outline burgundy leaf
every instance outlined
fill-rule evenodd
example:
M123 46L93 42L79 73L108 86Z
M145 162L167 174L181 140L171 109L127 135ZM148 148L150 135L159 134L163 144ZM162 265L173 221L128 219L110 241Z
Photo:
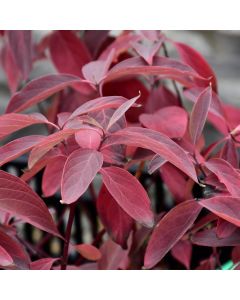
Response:
M183 149L176 144L176 143L166 136L158 132L153 131L149 129L142 128L136 127L130 127L120 130L111 135L106 141L103 146L103 148L116 144L125 144L131 146L139 147L148 149L158 154L163 158L170 162L178 168L185 173L196 182L198 181L193 163Z
M91 100L85 103L78 108L73 112L69 118L69 120L81 115L97 111L109 108L116 108L118 107L127 101L127 99L123 97L119 96L109 96L107 97L102 97Z
M75 129L65 129L58 132L52 134L46 137L45 138L45 139L36 145L32 150L29 157L28 164L29 169L31 169L37 162L40 159L50 150L55 146L68 137L74 134L77 130Z
M30 258L29 257L27 253L23 247L15 237L11 236L6 233L1 229L0 230L0 245L8 254L12 259L17 268L22 269L29 269Z
M1 139L19 130L35 124L48 124L57 127L56 125L48 121L44 116L39 113L36 113L28 115L19 114L13 113L8 113L10 114L5 114L0 116L0 139Z
M118 167L111 166L113 167L102 168L100 172L101 172L104 184L109 192L122 209L132 218L148 227L152 227L154 224L154 217L150 207L151 205L150 201L146 192L140 183L135 177L125 170Z
M172 248L171 252L172 256L186 267L186 269L190 269L191 258L192 254L192 247L191 243L187 240L181 240Z
M91 60L91 56L89 52L85 45L72 31L68 30L57 31L53 32L50 38L50 42L49 47L51 58L53 62L59 73L63 73L70 74L78 76L82 76L81 70L83 66Z
M232 165L226 161L223 160L218 158L213 158L206 162L205 165L208 169L216 175L220 182L224 184L229 192L230 192L232 196L236 197L240 197L240 190L239 185L240 187L240 175L238 171L232 167Z
M208 199L204 199L199 202L200 205L206 208L221 218L239 227L240 227L240 198L236 198L229 196L216 196Z
M60 189L61 185L61 180L64 166L67 158L64 156L56 156L56 158L51 159L50 163L47 165L44 171L42 181L42 190L45 197L49 197L53 195Z
M180 204L175 207L168 213L162 218L155 228L153 232L147 247L144 260L144 266L149 269L156 265L167 253L182 237L193 224L201 210L201 206L197 202L193 200L189 200Z
M30 263L30 269L33 270L51 270L53 263L60 259L56 258L43 258L41 259L40 259Z
M153 173L167 162L167 161L160 156L159 155L155 155L152 160L151 160L149 164L148 169L149 174L152 174Z
M127 35L123 35L116 38L114 42L109 45L101 54L99 58L100 60L104 60L107 59L107 58L114 49L115 58L116 57L117 57L122 53L126 51L131 45L132 43L137 41L141 39L140 35L135 35L129 34Z
M81 83L82 81L80 78L72 75L65 74L46 75L33 80L28 83L23 89L12 96L6 110L7 113L14 112L19 112L28 108L46 99L52 95L75 83Z
M97 130L97 128L93 128L91 129L85 129L81 130L76 133L75 134L75 139L79 146L83 148L92 149L96 149L96 151L99 147L102 139L101 132L101 130Z
M101 246L100 251L102 255L101 259L98 262L98 268L101 270L116 270L120 268L122 264L125 264L125 262L128 257L128 255L129 249L122 249L121 246L120 246L109 239L108 241L107 241Z
M169 106L164 108L163 108L152 114L142 114L139 119L142 124L146 127L153 130L159 131L159 132L164 134L171 138L181 138L184 136L187 126L188 120L188 116L186 112L186 111L179 107L175 106Z
M15 93L19 85L21 77L21 75L17 67L11 51L9 47L9 45L5 45L1 50L1 63L6 75L8 83L11 93Z
M61 237L59 233L49 212L47 207L40 197L23 181L17 177L9 174L3 171L0 171L0 209L10 213L11 215L19 217L21 220L31 224L36 227L60 237Z
M8 162L13 160L20 156L29 151L37 144L45 138L44 136L34 135L30 136L28 136L17 139L16 139L1 147L0 148L0 167Z
M132 44L132 45L137 53L150 65L152 65L153 59L153 58L158 52L163 42L163 38L162 40L155 42L151 42L147 41L147 40L142 43L137 42L133 43Z
M119 120L132 105L139 99L140 95L138 96L133 98L125 102L118 107L113 114L110 119L107 127L106 130L108 130Z
M103 185L100 191L97 201L97 210L101 221L109 234L115 242L125 248L127 247L127 241L130 233L133 227L133 219L123 210L112 196L108 191L104 185Z
M101 253L97 248L92 245L88 244L79 244L74 246L75 250L80 253L81 256L88 260L94 261L98 261L101 257Z
M226 238L232 235L232 234L237 228L236 226L231 223L220 218L218 220L216 233L219 238Z
M234 168L238 168L239 164L239 161L237 149L232 139L233 138L228 138L222 150L221 154L221 158L226 161L230 163Z
M175 45L183 61L189 65L198 73L202 76L209 79L209 82L212 83L213 88L216 93L217 90L217 81L216 76L210 65L208 63L202 56L201 54L191 47L185 44L177 42L174 42Z
M162 78L168 78L173 79L177 81L186 86L190 86L190 87L194 84L191 78L197 78L200 80L206 81L202 77L195 72L192 68L185 64L177 60L172 59L164 57L156 57L153 59L153 63L150 67L141 57L133 57L135 58L130 58L119 63L112 68L108 73L104 81L105 82L115 80L121 78L125 76L134 75L157 75Z
M190 133L193 142L195 145L198 141L200 137L207 118L209 108L211 103L212 95L212 91L211 87L207 87L199 96L193 108L191 113L189 125Z
M232 235L226 238L218 238L215 227L214 229L209 229L201 231L193 235L191 238L192 243L200 246L215 247L235 246L238 246L240 243L240 229L235 230Z
M87 189L89 185L93 180L97 173L101 169L103 162L103 158L101 153L95 150L89 149L77 149L68 157L64 167L62 178L61 189L62 199L61 203L69 204L74 202L79 199L79 198Z
M8 266L13 264L13 260L12 258L5 249L1 246L0 247L0 266L4 266L2 267Z
M107 73L108 70L112 62L115 52L114 50L110 52L108 57L104 60L99 60L93 61L83 66L82 71L84 78L89 81L96 85L98 85L102 80Z
M32 52L31 35L31 31L29 30L9 30L7 32L9 45L14 59L16 64L17 65L20 72L21 72L24 80L28 79L32 66Z

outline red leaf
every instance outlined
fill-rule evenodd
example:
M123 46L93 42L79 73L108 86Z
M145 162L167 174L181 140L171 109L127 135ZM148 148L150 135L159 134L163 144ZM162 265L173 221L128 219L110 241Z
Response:
M19 112L28 108L46 99L52 95L62 90L66 87L73 85L75 83L79 83L84 82L80 78L72 75L64 74L58 74L60 75L54 74L56 75L46 75L33 80L28 83L23 89L12 96L6 110L7 113L14 112Z
M98 268L101 270L116 270L120 268L123 263L124 265L124 263L128 257L128 255L129 249L125 250L120 247L122 246L120 246L109 239L109 240L104 243L101 247L100 249L102 256L100 260L98 262Z
M65 129L58 132L52 134L48 136L42 141L33 148L29 156L28 165L29 169L31 169L37 162L40 159L50 150L55 146L65 139L73 134L78 130L74 129Z
M91 56L87 49L85 45L72 31L66 30L62 30L60 31L56 31L51 34L49 47L51 58L53 62L59 73L63 73L70 74L78 76L82 76L81 70L83 66L91 60Z
M83 257L88 260L94 261L98 261L101 257L102 256L100 251L95 247L93 245L87 244L79 244L74 246L75 250L79 252L81 255Z
M164 39L154 42L150 42L149 40L145 40L144 43L137 43L139 42L132 43L132 45L137 53L150 65L152 65L153 60L154 56L158 53L160 48L162 44Z
M33 270L51 270L53 263L60 259L56 258L43 258L41 259L40 259L30 263L30 269Z
M239 229L235 230L233 234L230 236L226 238L218 238L216 234L216 230L214 227L213 229L209 229L201 231L193 235L191 238L192 243L201 246L213 247L238 246L240 243L240 231Z
M64 167L61 186L62 203L69 204L74 202L79 199L79 198L87 189L89 185L93 180L97 173L101 169L103 162L103 157L101 153L95 150L89 149L78 149L71 153L67 159Z
M153 131L149 129L142 128L136 127L129 127L118 131L114 133L107 139L103 145L103 148L116 144L125 144L131 146L139 147L148 149L158 154L163 158L170 162L177 167L183 172L185 173L196 182L198 182L195 169L193 163L183 149L168 137L158 132Z
M13 264L13 260L12 258L5 249L1 246L0 247L0 266L4 266L2 267L8 266L12 264Z
M133 220L118 204L112 196L108 191L104 185L103 185L100 191L97 201L97 208L100 219L109 234L115 242L125 248L127 247L127 242L128 238L133 226Z
M199 206L197 202L193 200L189 200L182 203L178 205L168 212L160 221L155 228L153 232L147 247L144 260L144 266L149 269L156 265L167 253L182 237L193 224L201 210L201 206Z
M216 233L219 238L226 238L232 235L232 234L237 228L236 226L231 223L220 218L219 217L217 224L217 228Z
M119 56L122 53L128 50L132 43L137 41L141 39L140 35L135 35L130 34L126 35L118 36L113 43L110 44L101 54L99 58L101 60L103 60L107 59L107 58L114 49L115 54L115 58Z
M237 246L233 248L232 253L232 259L235 265L236 264L240 262L240 246Z
M11 51L9 47L10 46L6 44L1 50L1 63L6 75L8 83L11 93L17 92L16 91L19 85L21 77L20 72L19 72L14 59Z
M5 145L1 147L0 148L0 166L4 165L5 164L10 161L11 161L29 151L37 144L45 138L44 136L32 135L34 136L28 136L17 139L12 141Z
M112 62L115 53L114 49L112 52L110 52L108 57L104 60L99 60L93 61L83 66L82 71L83 75L85 79L91 82L95 85L98 85L102 80L107 73L108 70Z
M192 110L189 123L190 134L193 142L195 144L197 143L200 137L207 118L209 108L211 103L212 97L212 91L211 87L207 87L199 96Z
M106 97L102 97L91 100L85 103L75 110L71 115L68 120L70 120L80 115L81 115L97 111L109 108L116 108L118 107L127 101L127 99L123 97L119 96L110 96Z
M205 78L208 78L210 83L212 83L214 91L216 92L217 90L217 81L216 76L210 65L208 63L202 56L201 54L191 47L185 44L177 42L174 42L175 45L183 61L189 65L199 74Z
M175 106L170 106L163 108L152 114L144 114L140 115L139 119L142 124L146 127L153 130L159 131L159 132L164 134L171 138L181 138L184 136L187 126L188 120L188 116L186 112L186 111L179 107Z
M9 45L14 59L16 64L17 65L20 72L21 72L24 80L28 79L32 66L32 52L31 35L31 31L29 30L9 30L7 32Z
M172 256L186 267L186 269L190 269L191 258L192 254L192 246L190 242L186 240L181 240L172 248L171 252Z
M135 177L125 170L118 167L111 166L113 167L102 168L100 172L102 175L103 181L107 189L112 196L125 212L134 219L139 222L143 224L147 227L152 227L154 224L154 217L150 207L151 205L150 201L146 192L140 183Z
M204 78L197 74L192 68L185 64L177 60L172 59L164 57L156 57L153 59L153 63L150 67L141 57L133 57L135 58L130 58L123 61L114 66L108 73L104 80L106 82L118 79L125 76L132 75L157 75L161 78L168 78L173 79L181 83L186 86L190 86L194 85L194 84L191 78L197 78L204 81Z
M167 161L160 156L159 155L155 155L151 161L150 162L148 166L148 173L151 174L153 173L167 162Z
M221 158L226 161L230 163L234 168L238 168L239 164L239 161L237 149L231 137L229 138L228 138L222 150L221 154Z
M49 212L47 207L40 197L23 181L17 177L9 174L3 171L0 171L0 209L10 213L11 215L19 217L20 219L37 227L38 228L53 234L57 236L61 237L59 233Z
M45 197L49 197L53 195L60 189L61 185L61 181L64 165L66 161L67 158L64 156L56 156L56 158L51 159L50 163L47 166L44 171L42 181L42 190Z
M79 131L80 132L75 133L75 139L79 146L83 148L92 149L98 149L100 145L102 138L101 134L101 130L97 130L97 128L88 129L84 129Z
M229 196L216 196L208 199L204 199L199 202L200 205L206 208L221 218L239 227L240 227L240 198L236 198Z
M139 99L140 95L138 96L133 98L129 100L128 100L122 104L117 108L113 114L110 119L107 127L106 130L108 130L119 120L132 105Z
M4 114L0 116L0 139L1 139L19 130L35 124L48 124L57 127L57 126L47 120L44 116L39 113L36 113L28 115L12 113L8 113L10 114Z
M29 269L30 258L29 257L27 253L23 247L15 237L11 236L6 233L1 229L0 230L0 245L8 254L12 259L14 264L20 269Z
M240 197L240 188L239 190L240 182L240 175L237 170L233 168L231 164L221 159L217 158L213 158L206 162L205 165L208 169L216 175L220 182L224 184L229 192L230 192L232 196L236 197Z

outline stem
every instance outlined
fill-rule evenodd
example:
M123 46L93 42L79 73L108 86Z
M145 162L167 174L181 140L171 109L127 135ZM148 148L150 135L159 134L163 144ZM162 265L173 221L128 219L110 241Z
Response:
M70 210L69 217L66 230L64 246L62 259L61 270L66 270L67 263L68 259L68 254L69 244L71 236L71 232L72 226L74 219L75 211L77 203L77 200L76 202L70 205Z
M173 81L172 79L172 83L176 93L179 101L179 104L182 108L183 106L182 102L183 104L183 102L179 89L174 79ZM164 55L167 57L169 57L169 56L166 45L163 41L162 47L163 46Z

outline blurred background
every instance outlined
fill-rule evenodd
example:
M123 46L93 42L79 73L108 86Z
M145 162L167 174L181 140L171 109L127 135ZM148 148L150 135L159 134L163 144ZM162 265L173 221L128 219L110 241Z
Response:
M240 84L239 80L240 76L240 31L184 31L163 31L166 35L176 41L184 42L199 51L207 60L213 68L217 76L219 84L219 93L222 99L226 102L240 106ZM3 113L10 96L10 95L6 82L6 78L2 68L0 68L0 113ZM34 78L47 73L55 73L56 71L49 61L36 62L30 77ZM34 31L33 38L38 41L49 32L40 30L38 31ZM168 48L170 56L175 57L177 56L174 50L169 46ZM119 33L118 31L111 31L114 36Z

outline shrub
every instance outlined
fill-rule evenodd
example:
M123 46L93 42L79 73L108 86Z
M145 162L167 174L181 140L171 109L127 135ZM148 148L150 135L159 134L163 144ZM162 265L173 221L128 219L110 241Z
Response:
M107 31L55 31L47 33L39 42L34 41L31 31L1 31L2 43L1 58L11 94L5 113L0 116L0 134L3 144L0 148L0 164L5 169L0 171L0 210L1 214L0 241L0 264L2 269L177 269L221 269L226 262L232 268L238 268L240 259L240 179L238 154L240 126L239 109L223 103L218 95L217 80L213 70L204 58L190 46L170 40L160 31L124 31L115 37ZM82 219L75 226L75 240L71 234L75 218L79 218L79 208L89 214L87 206L92 206L92 212L95 217L93 235L88 243L78 227ZM46 61L54 65L56 73L33 78L31 71ZM28 154L26 165L17 176L10 173L6 166L17 161ZM36 241L28 238L23 226L26 222L39 230L40 238ZM206 141L206 122L210 122L219 139ZM45 245L58 240L61 250L57 256ZM32 189L32 180L41 177L41 191ZM178 59L169 58L168 49L170 45L178 54ZM30 126L32 130L30 134L22 129Z

